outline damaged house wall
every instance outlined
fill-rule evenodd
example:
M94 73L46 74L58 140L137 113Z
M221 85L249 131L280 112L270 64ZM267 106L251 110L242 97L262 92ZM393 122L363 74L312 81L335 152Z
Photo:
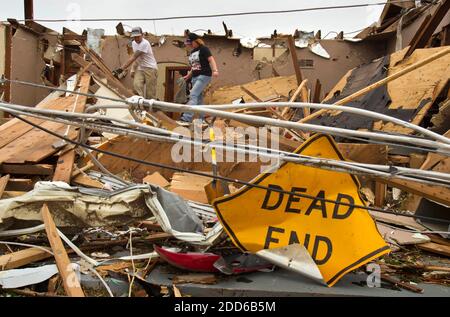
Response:
M438 8L439 4L435 4L426 9L422 14L409 24L406 22L401 31L401 47L402 49L408 46L413 38L417 32L420 32L423 23L428 15L433 15ZM396 31L392 31L391 35L387 41L385 42L387 47L387 54L391 54L395 52L396 48L397 40ZM433 34L437 34L443 30L443 28L450 25L450 14L447 13L435 30Z
M41 83L41 73L45 67L45 63L42 58L42 52L40 48L40 42L37 36L21 28L17 28L12 37L11 68L11 78L15 80L19 80L37 83ZM33 88L13 83L11 85L11 103L30 106L34 106L48 94L48 89Z
M285 39L268 40L262 41L270 45L275 44L279 47L275 47L275 61L263 57L271 54L263 53L261 48L256 48L256 55L254 49L239 47L239 39L228 39L222 36L211 36L206 35L204 39L207 46L211 49L220 70L220 76L214 79L211 85L211 90L215 90L220 87L244 84L253 81L273 77L278 75L283 76L293 75L295 73ZM315 83L316 79L320 79L325 92L329 91L347 71L361 64L366 63L385 54L385 47L381 47L375 43L371 42L354 43L342 40L321 40L320 43L331 56L330 60L311 53L308 49L297 48L297 54L299 59L313 64L302 69L302 73L311 83ZM155 57L158 62L158 79L157 95L158 99L164 99L166 65L187 65L187 52L185 48L174 45L184 41L184 37L174 36L165 36L164 44L158 45L160 38L149 34L146 39L157 45L152 47ZM115 69L125 62L129 56L127 52L128 38L121 36L106 36L103 41L102 52L102 57L110 69ZM121 81L127 88L132 88L132 80L129 75Z

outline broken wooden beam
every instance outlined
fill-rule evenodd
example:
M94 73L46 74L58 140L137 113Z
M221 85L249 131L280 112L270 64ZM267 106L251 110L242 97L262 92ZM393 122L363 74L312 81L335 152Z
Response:
M298 62L298 58L295 45L294 39L292 35L288 35L287 38L287 40L293 64L293 66L295 73L297 81L297 84L300 85L302 81L303 81L299 63Z
M57 266L63 281L64 288L68 296L73 297L84 297L84 293L81 287L80 283L67 254L57 230L56 226L51 215L47 205L45 203L41 209L42 217L49 242L53 251Z
M430 242L426 243L417 245L418 248L425 251L433 253L435 253L446 256L446 257L450 257L450 246L438 244L433 242Z
M5 174L28 175L52 175L54 170L54 166L49 164L9 164L5 163L0 165L0 173Z
M10 178L10 175L6 175L0 178L0 200L2 197L3 193L5 190L7 185Z
M6 190L9 191L26 191L24 192L31 191L34 187L34 181L31 179L10 178L6 186Z
M50 253L43 250L39 248L29 248L7 254L5 254L0 256L0 270L7 270L22 267L31 263L46 259L52 257Z
M75 150L72 149L59 157L53 178L53 181L61 181L70 184L73 169L75 160Z
M405 58L409 56L413 53L415 49L421 48L425 48L434 32L443 19L448 13L450 9L450 0L444 0L436 10L431 18L427 19L428 21L425 26L419 27L419 35L414 37L406 54Z

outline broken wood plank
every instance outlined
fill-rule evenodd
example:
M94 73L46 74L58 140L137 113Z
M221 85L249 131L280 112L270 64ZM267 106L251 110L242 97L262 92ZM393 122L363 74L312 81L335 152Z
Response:
M170 183L158 172L156 172L152 173L154 174L148 175L144 178L143 179L143 183L157 185L162 187L166 187L170 185Z
M6 175L0 178L0 199L1 199L3 194L5 190L7 185L10 178L10 175Z
M186 199L208 204L208 199L204 187L212 180L208 177L186 174L188 173L175 173L172 178L170 186L170 191L178 194Z
M417 247L428 252L435 253L449 257L450 257L450 246L443 245L432 242L430 242L426 243L417 245Z
M26 192L32 190L34 187L34 181L30 179L20 179L10 178L6 186L6 190L9 191L24 191Z
M59 157L58 161L53 178L53 181L61 181L70 184L71 177L75 160L75 151L72 149Z
M298 58L295 45L293 36L292 35L288 35L287 37L287 41L292 60L295 73L297 81L297 84L300 85L303 79L302 80L302 76L299 63L298 62Z
M5 270L18 268L29 264L35 262L52 257L50 253L38 248L28 248L18 251L14 252L0 256L0 270Z
M419 28L419 35L414 37L410 44L410 46L405 56L406 57L410 56L415 49L421 48L425 48L434 32L445 16L449 12L450 8L450 0L444 0L440 5L435 11L432 17L428 19L427 24L423 28Z
M173 283L176 284L184 284L188 283L203 284L213 284L217 283L217 279L215 275L213 274L193 273L192 274L182 275L178 275L173 278Z
M43 221L45 225L45 228L49 242L53 251L57 266L63 281L64 288L68 296L73 297L84 297L84 293L81 287L80 283L76 274L72 267L71 263L57 231L57 229L49 210L46 204L44 204L41 210Z
M420 288L408 283L403 282L397 279L392 277L385 274L381 274L381 280L383 280L391 283L401 288L417 293L423 293L423 289Z
M80 46L81 50L86 54L88 54L91 59L95 64L101 71L108 81L108 83L113 83L120 91L125 97L129 97L133 95L132 91L131 91L127 88L113 75L111 70L108 67L103 61L101 57L97 55L94 51L83 45L84 46Z
M375 200L374 205L377 207L383 207L385 203L386 198L386 194L387 188L386 184L381 183L379 182L375 182Z
M104 184L97 180L93 179L87 175L83 174L80 174L73 178L72 177L71 183L81 186L93 188L103 189L104 188Z
M428 185L411 181L403 180L394 178L388 179L376 178L376 181L382 183L386 184L391 187L399 188L400 189L431 200L445 205L450 207L450 189L445 187Z
M16 118L0 126L0 148L2 148L13 141L14 141L21 137L25 134L33 129L33 126L30 125ZM35 107L41 109L58 110L62 110L60 111L68 110L72 105L75 99L74 95L64 98L59 98L48 100L44 100ZM26 119L35 124L40 125L45 122L45 120L36 118L28 118Z
M242 90L257 102L263 102L263 100L261 99L248 89L246 88L242 85L240 86L241 90Z
M308 81L306 78L305 80L303 80L294 93L290 99L289 102L295 102L299 96L306 85ZM284 117L285 117L287 113L291 108L287 107L282 111L281 115Z
M321 93L322 87L321 83L319 79L317 79L314 91L314 93L312 101L314 103L320 103L321 101Z
M52 175L54 170L54 166L49 164L9 164L5 163L0 165L0 173L7 174L30 175Z

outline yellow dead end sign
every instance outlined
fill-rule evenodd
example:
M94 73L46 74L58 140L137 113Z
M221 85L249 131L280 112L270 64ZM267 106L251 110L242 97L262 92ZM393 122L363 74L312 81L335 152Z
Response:
M358 194L360 185L357 179L350 174L315 168L288 162L283 164L275 173L261 174L251 182L273 190L245 186L234 194L216 199L213 204L225 229L235 244L243 251L256 252L263 249L277 248L296 243L303 244L316 263L327 285L332 286L343 276L350 271L390 251L387 245L377 230L375 223L366 209L356 207L366 205ZM303 144L296 152L303 155L340 160L344 160L331 137L324 135L315 135ZM280 190L299 194L279 193Z

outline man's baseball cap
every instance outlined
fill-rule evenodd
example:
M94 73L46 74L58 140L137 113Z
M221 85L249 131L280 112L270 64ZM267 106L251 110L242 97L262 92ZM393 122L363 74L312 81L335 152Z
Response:
M135 37L140 36L142 35L142 31L141 27L134 27L132 28L131 37Z

